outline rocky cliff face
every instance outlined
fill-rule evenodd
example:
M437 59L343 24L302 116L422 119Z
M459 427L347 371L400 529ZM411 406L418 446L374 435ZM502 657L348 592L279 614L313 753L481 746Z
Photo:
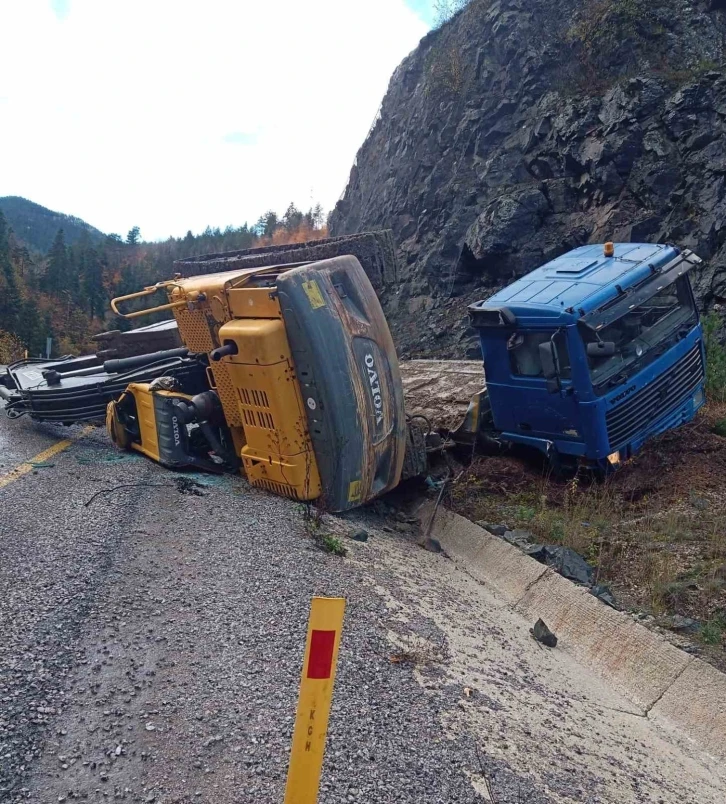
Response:
M335 235L382 227L392 227L401 250L402 280L383 300L403 355L478 356L474 332L467 330L466 305L574 246L611 239L674 243L694 250L707 261L695 280L700 303L709 310L726 296L726 0L475 0L443 28L428 35L393 75L380 116L358 155L345 194L330 217Z

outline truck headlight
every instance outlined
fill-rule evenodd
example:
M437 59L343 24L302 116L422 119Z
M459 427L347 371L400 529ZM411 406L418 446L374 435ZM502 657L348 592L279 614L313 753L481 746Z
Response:
M693 396L693 403L694 409L702 405L704 401L704 394L703 389L699 389Z
M607 460L611 465L615 466L619 465L621 461L620 452L618 451L607 456Z

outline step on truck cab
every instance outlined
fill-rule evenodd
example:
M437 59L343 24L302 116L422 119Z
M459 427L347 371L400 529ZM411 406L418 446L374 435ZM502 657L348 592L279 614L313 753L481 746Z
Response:
M499 439L535 448L546 454L555 468L585 464L604 472L617 466L639 451L648 438L692 420L705 400L705 359L703 337L688 272L702 261L693 253L665 245L608 243L578 248L544 265L487 299L469 307L471 323L479 331L485 366L491 426Z

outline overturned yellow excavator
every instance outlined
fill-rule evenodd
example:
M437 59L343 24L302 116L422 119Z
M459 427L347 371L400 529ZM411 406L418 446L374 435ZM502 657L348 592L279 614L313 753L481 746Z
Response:
M309 263L249 267L162 282L111 302L114 311L127 319L172 310L183 345L206 362L208 388L193 394L172 378L162 377L151 383L131 383L121 397L107 406L107 427L116 445L141 452L169 468L195 467L221 471L241 467L252 485L299 501L321 499L331 512L356 507L398 485L411 436L406 424L402 383L392 337L375 291L356 256L347 255ZM128 311L127 303L165 291L167 302L149 309Z

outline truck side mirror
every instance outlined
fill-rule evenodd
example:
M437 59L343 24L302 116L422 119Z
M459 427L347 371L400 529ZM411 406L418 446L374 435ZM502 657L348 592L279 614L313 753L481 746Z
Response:
M560 391L561 385L559 375L557 353L555 345L552 341L547 341L539 345L539 352L544 376L547 381L547 389L549 393L556 393Z
M587 344L586 350L588 357L597 358L608 358L613 356L616 351L616 346L614 342L610 341L596 341Z

